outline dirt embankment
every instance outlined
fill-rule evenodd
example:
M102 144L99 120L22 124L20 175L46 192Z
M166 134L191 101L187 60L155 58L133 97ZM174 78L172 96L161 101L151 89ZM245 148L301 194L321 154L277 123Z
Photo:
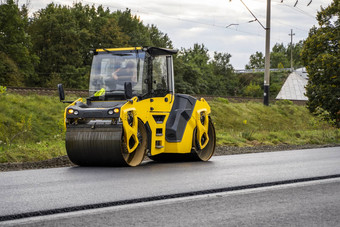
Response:
M242 147L218 146L215 151L215 156L226 155L243 154L250 153L267 152L289 150L308 149L317 148L330 147L334 147L339 146L340 151L340 144L327 144L325 145L288 145L266 146ZM35 162L15 163L0 163L0 172L9 171L13 171L33 169L53 168L62 167L66 167L75 166L70 161L66 155L59 157L47 160ZM146 160L150 160L147 157Z

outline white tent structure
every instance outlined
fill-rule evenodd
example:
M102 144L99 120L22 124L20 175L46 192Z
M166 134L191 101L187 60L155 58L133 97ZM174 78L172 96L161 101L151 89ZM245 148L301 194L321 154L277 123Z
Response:
M277 99L298 100L307 101L308 99L304 94L306 91L305 86L307 85L308 77L305 68L300 68L290 74L286 80L276 98Z

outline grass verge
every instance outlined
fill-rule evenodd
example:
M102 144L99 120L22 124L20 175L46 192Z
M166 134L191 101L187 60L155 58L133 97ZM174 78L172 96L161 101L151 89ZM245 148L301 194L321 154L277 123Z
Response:
M340 143L340 130L333 127L328 123L310 114L305 107L294 105L288 102L284 102L267 107L259 103L229 103L227 99L219 98L209 102L212 108L212 117L216 129L218 145L245 147L248 146L289 144L293 145L312 144L329 144ZM63 111L67 104L60 103L57 97L48 96L30 95L23 96L15 94L0 94L0 163L15 162L29 162L43 160L64 155L66 155L64 139L65 135L63 123Z
M230 103L222 98L218 98L210 102L212 109L212 118L216 127L217 141L217 145L238 146L275 145L282 144L298 145L311 144L329 144L340 143L340 130L318 117L314 116L303 106L295 105L288 101L278 102L274 105L266 106L260 103Z
M27 162L47 159L66 154L64 142L63 112L66 104L60 103L58 97L46 96L41 96L33 94L24 96L15 94L0 94L0 104L1 108L0 115L0 163L11 162Z

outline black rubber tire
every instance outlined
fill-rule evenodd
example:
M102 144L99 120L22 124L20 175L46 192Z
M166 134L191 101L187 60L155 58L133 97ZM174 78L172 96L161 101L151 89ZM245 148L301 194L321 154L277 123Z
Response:
M127 152L126 144L122 135L122 140L123 142L121 143L122 155L127 165L132 166L136 166L140 164L143 160L145 156L147 148L147 132L143 123L139 118L138 121L138 135L137 135L140 143L134 152L130 153Z
M195 144L195 149L197 158L202 161L208 161L213 155L215 150L216 144L216 135L214 126L212 121L210 117L209 118L209 124L208 133L209 139L208 143L205 148L201 149L198 149L198 146ZM195 139L195 143L197 142L196 141Z

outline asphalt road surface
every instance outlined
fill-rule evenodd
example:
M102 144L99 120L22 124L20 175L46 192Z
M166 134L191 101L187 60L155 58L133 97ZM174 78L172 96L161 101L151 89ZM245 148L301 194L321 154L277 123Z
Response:
M330 180L315 181L307 183L298 183L281 186L267 187L259 189L249 189L232 192L228 192L198 196L128 205L55 215L24 219L8 222L4 222L4 226L30 226L34 227L45 226L158 226L270 226L340 226L340 179Z
M125 225L207 225L264 225L314 225L339 226L340 199L340 147L327 148L214 157L208 162L159 164L150 162L136 168L83 168L77 167L9 172L0 173L0 220L16 219L33 215L61 213L57 215L26 219L22 219L17 222L0 222L0 225L24 223L28 226L27 220L35 220L34 225L41 223L54 225L65 222L66 225L116 225L120 226ZM98 207L110 207L79 212L74 215L65 212ZM196 194L201 194L201 197L192 197ZM216 196L215 192L222 192Z

